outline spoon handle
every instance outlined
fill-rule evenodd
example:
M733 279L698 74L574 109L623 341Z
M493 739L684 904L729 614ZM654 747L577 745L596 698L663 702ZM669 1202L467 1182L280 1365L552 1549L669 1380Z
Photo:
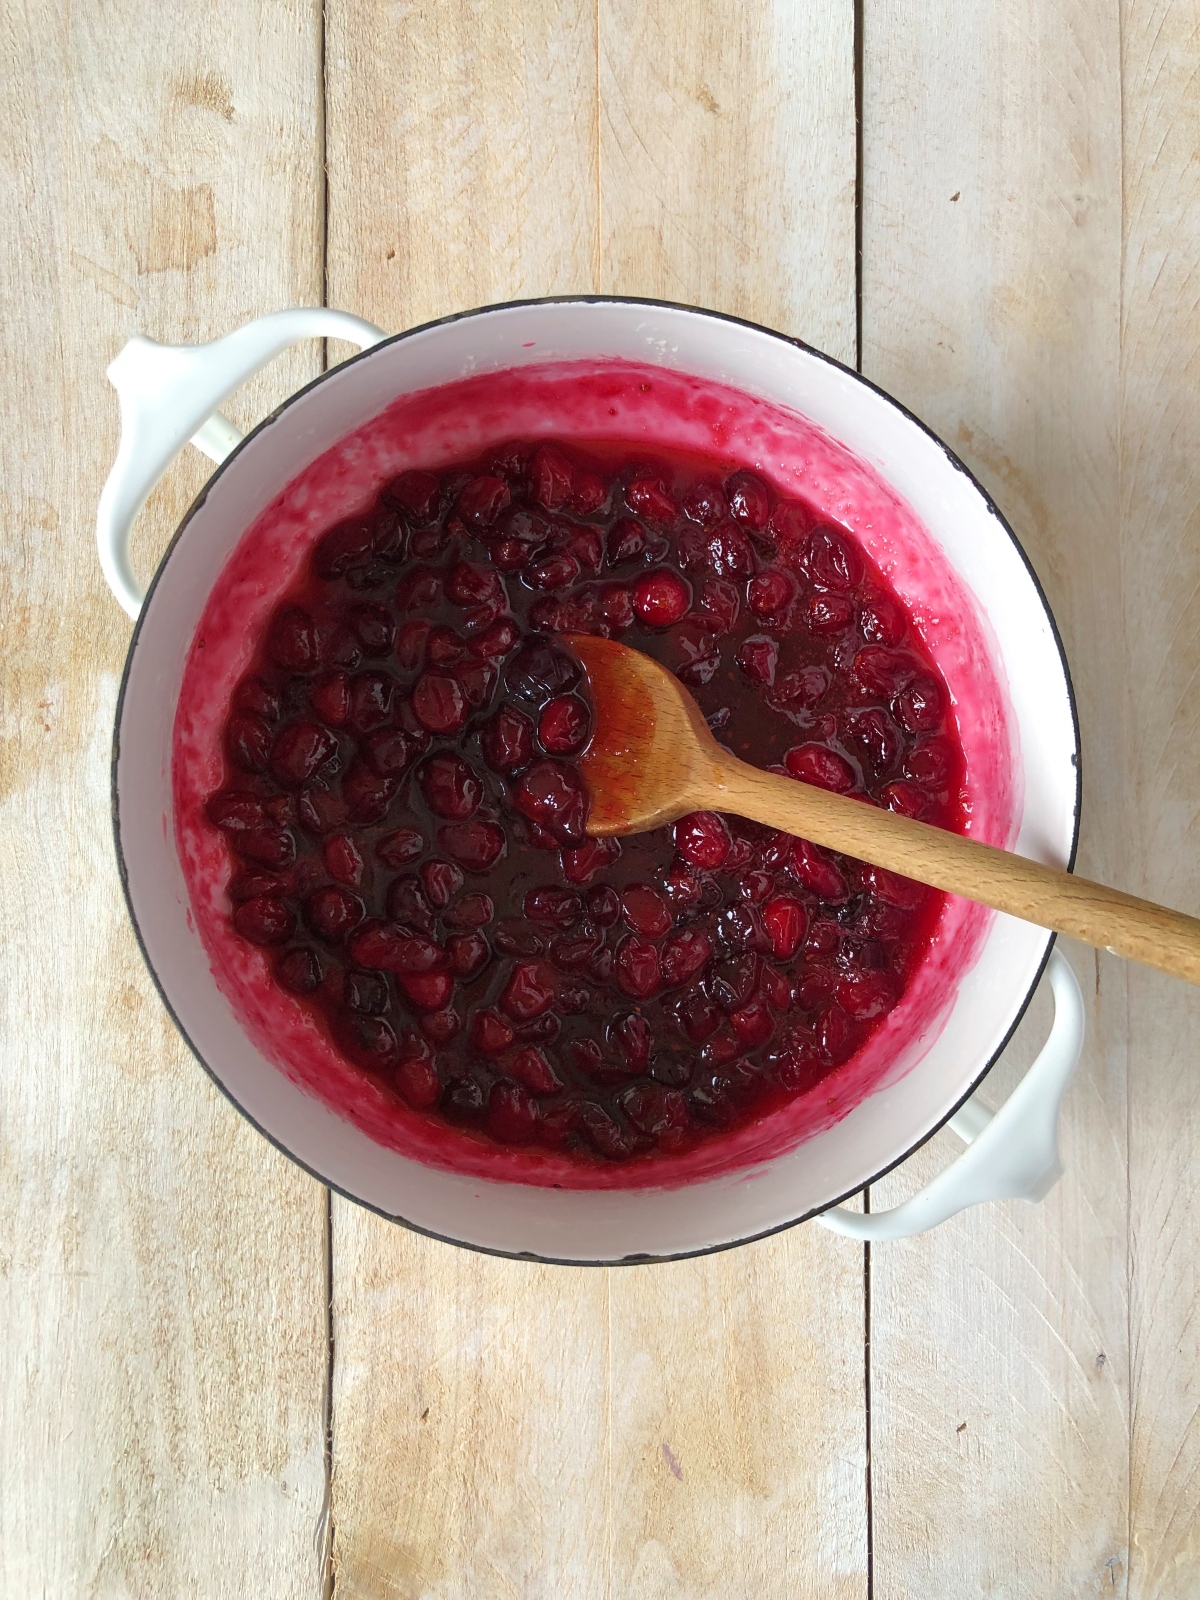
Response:
M922 882L1073 937L1200 985L1200 920L971 839L790 779L761 771L722 753L710 804Z

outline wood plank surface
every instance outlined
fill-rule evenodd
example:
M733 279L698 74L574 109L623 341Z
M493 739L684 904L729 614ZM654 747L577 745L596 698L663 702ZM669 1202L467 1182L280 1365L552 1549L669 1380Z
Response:
M0 1592L7 1600L321 1594L325 1348L323 1191L276 1153L221 1098L178 1039L138 955L118 885L109 818L109 750L118 679L131 628L102 582L93 543L96 501L117 444L117 405L103 368L135 330L170 340L211 338L256 312L320 297L319 8L246 4L220 12L192 0L164 8L122 3L11 5L0 15L3 340L6 406L3 490L5 557L0 573L3 743L0 747L0 905L5 951L0 967ZM146 574L206 469L196 458L176 472L143 519L137 547ZM252 415L317 370L317 349L297 353L245 396Z
M486 1600L490 1597L863 1596L867 1590L861 1250L811 1229L707 1261L608 1272L497 1262L416 1238L334 1200L334 1574L338 1595ZM393 326L482 301L568 289L668 295L776 321L853 359L854 285L852 10L781 13L771 25L734 4L695 7L683 29L668 7L440 5L371 12L338 4L329 9L330 299ZM793 150L804 157L783 183L747 182L747 151L776 171Z
M1121 246L1120 45L1116 12L1091 0L1049 8L1030 0L1002 8L915 7L890 0L868 0L864 10L863 369L942 432L993 493L1030 554L1062 629L1078 695L1083 741L1084 813L1079 870L1138 893L1154 891L1129 856L1130 837L1149 794L1132 770L1123 629L1138 601L1122 584L1123 532L1118 469ZM1125 1593L1128 1561L1128 1358L1126 1283L1126 968L1077 946L1068 950L1088 998L1088 1044L1062 1120L1066 1177L1041 1207L1013 1203L966 1214L920 1239L871 1251L871 1375L875 1593L889 1597L982 1594L1034 1597ZM872 1190L872 1210L894 1203L955 1153L949 1134ZM1043 1001L983 1095L999 1104L1043 1034L1050 1007Z
M1200 68L1200 12L1195 3L1141 3L1123 8L1124 216L1120 493L1130 770L1121 820L1121 844L1144 889L1184 908L1200 905L1198 802L1200 786L1196 681L1200 665L1200 414L1200 169L1196 164ZM1200 993L1131 969L1128 989L1130 1246L1130 1590L1140 1600L1186 1600L1200 1586L1200 1220L1194 1198L1200 1163L1200 1128L1195 1083Z

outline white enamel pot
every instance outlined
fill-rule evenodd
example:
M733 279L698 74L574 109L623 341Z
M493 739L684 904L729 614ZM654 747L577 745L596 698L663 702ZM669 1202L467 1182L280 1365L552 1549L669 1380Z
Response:
M675 1187L559 1190L441 1170L378 1143L289 1078L254 1043L213 974L193 919L172 825L172 732L185 661L208 597L236 546L263 510L314 460L401 397L481 374L557 362L631 362L715 384L805 419L871 469L909 509L990 653L989 669L1005 693L1014 787L1008 841L1019 852L1060 866L1073 863L1079 808L1077 733L1069 674L1046 601L1014 535L970 473L922 424L859 376L804 345L733 318L654 302L592 298L518 303L470 312L393 337L334 310L296 310L264 318L207 347L168 347L134 338L108 369L121 400L122 444L98 514L99 555L113 592L137 622L125 669L114 742L113 797L117 851L131 915L156 984L189 1045L224 1092L275 1145L339 1192L413 1228L478 1249L556 1261L605 1263L677 1257L741 1243L815 1216L846 1234L877 1239L916 1233L984 1199L1041 1197L1058 1177L1056 1114L1083 1040L1079 988L1045 930L988 913L968 968L958 974L944 1006L875 1090L800 1144L717 1176ZM129 527L152 486L189 439L220 465L180 527L144 600L128 564ZM248 376L293 342L312 336L350 339L363 353L311 383L244 440L216 408ZM892 1212L858 1216L835 1204L887 1172L947 1121L969 1146L932 1184ZM973 1092L1003 1050L1048 965L1056 1012L1047 1044L1013 1095L993 1116ZM550 414L544 432L564 431Z

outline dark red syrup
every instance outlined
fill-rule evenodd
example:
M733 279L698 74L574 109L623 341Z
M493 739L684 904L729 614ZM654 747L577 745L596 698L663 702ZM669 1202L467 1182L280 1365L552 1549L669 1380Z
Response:
M224 785L206 803L234 858L227 894L237 934L270 953L275 981L306 1004L346 1060L405 1106L503 1145L554 1148L585 1161L625 1162L684 1151L769 1114L850 1059L895 1005L927 949L943 898L915 884L746 821L705 813L623 842L587 838L588 797L574 763L590 736L592 709L579 665L557 634L601 633L653 655L689 686L719 740L742 759L953 829L962 825L963 760L945 686L895 593L849 533L745 470L679 452L646 459L638 446L509 445L459 468L407 472L384 488L371 510L327 530L273 615L227 711Z

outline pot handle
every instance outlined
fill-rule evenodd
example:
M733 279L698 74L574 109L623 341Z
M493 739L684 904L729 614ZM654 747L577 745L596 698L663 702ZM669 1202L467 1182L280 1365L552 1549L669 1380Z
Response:
M244 437L217 408L223 400L271 359L302 339L323 337L343 339L365 349L387 337L381 329L353 315L328 308L300 308L266 315L211 343L168 347L139 334L129 341L110 364L106 372L120 399L121 435L117 455L98 504L97 535L99 558L106 582L126 612L136 619L145 596L129 564L129 539L134 518L170 463L188 441L219 464Z
M969 1148L923 1189L893 1210L862 1214L836 1206L818 1217L827 1228L858 1239L877 1241L905 1238L930 1229L967 1207L1002 1198L1043 1199L1062 1174L1057 1141L1057 1122L1061 1100L1081 1052L1084 1035L1084 1005L1076 977L1061 951L1053 949L1047 968L1055 1005L1054 1021L1044 1047L1006 1103L994 1115L974 1094L960 1107L948 1124Z

